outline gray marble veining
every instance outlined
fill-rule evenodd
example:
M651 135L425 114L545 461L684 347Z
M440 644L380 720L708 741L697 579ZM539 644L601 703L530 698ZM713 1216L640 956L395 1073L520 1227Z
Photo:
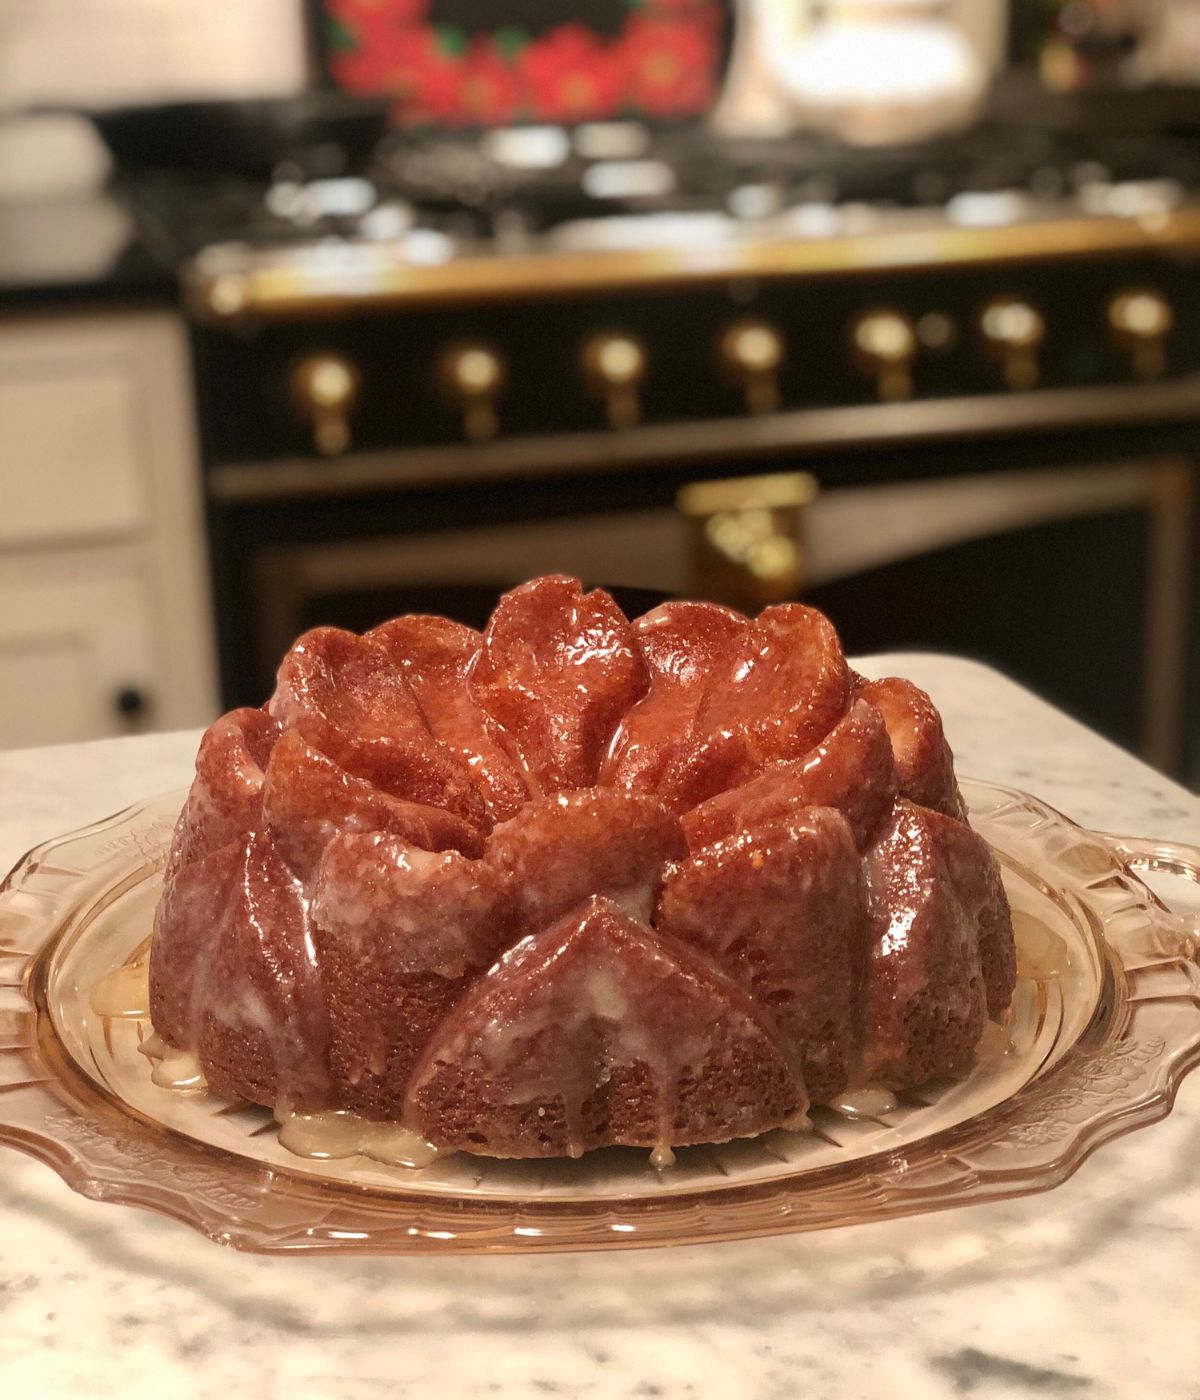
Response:
M441 1260L267 1259L222 1250L172 1222L76 1197L42 1165L0 1148L0 1395L7 1397L344 1397L349 1400L401 1395L456 1397L720 1397L724 1400L924 1396L1200 1399L1200 1349L1194 1315L1200 1296L1200 1073L1187 1082L1171 1118L1103 1148L1071 1181L1048 1195L895 1223L745 1244L635 1254ZM1078 820L1102 828L1200 843L1200 801L1000 677L970 663L920 655L861 663L869 673L903 672L928 688L941 704L962 772L1029 788ZM7 866L32 844L187 780L196 736L177 735L0 756L0 862Z

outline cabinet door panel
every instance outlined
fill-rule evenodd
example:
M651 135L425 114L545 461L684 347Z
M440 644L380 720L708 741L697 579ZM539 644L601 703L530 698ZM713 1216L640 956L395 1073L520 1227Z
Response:
M135 576L5 588L0 596L0 748L26 747L128 733L151 713L153 668L144 605L145 583ZM124 691L128 708L135 697L143 699L145 709L131 715L123 712L119 701Z
M79 540L131 533L146 524L148 511L143 482L145 451L139 425L138 385L133 364L106 364L91 358L38 356L23 361L15 356L0 360L0 462L5 478L5 504L0 516L0 545Z

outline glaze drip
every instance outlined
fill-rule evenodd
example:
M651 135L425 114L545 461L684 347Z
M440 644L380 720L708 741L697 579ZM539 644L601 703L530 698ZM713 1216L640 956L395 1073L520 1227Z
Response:
M374 1122L340 1109L304 1115L293 1112L284 1106L276 1109L280 1145L297 1156L314 1160L342 1160L358 1156L366 1157L384 1165L414 1169L423 1169L447 1154L424 1139L420 1134L395 1123Z
M198 1057L194 1052L174 1050L155 1034L139 1044L139 1052L150 1058L153 1064L151 1080L158 1087L180 1092L199 1092L208 1087Z
M868 1087L845 1092L829 1102L828 1107L845 1118L853 1120L861 1118L878 1119L896 1111L898 1104L896 1096L886 1089Z
M748 997L696 951L652 932L603 899L595 899L560 923L514 947L477 985L445 1022L413 1076L408 1117L426 1125L433 1140L468 1151L482 1151L520 1131L524 1156L579 1156L604 1140L651 1147L691 1142L724 1141L758 1131L753 1095L772 1104L772 1126L802 1109L806 1098L786 1054ZM471 1123L460 1127L456 1105L466 1093L476 1105Z
M150 1017L149 971L147 963L139 962L125 965L106 975L94 985L89 995L89 1003L92 1011L103 1018L145 1020Z

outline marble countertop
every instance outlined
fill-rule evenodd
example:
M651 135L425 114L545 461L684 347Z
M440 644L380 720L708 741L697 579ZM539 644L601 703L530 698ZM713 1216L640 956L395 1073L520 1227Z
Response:
M522 1397L719 1397L723 1400L871 1397L1131 1397L1200 1400L1200 1345L1195 1314L1200 1276L1200 1072L1187 1080L1169 1119L1103 1147L1067 1184L1046 1195L910 1220L750 1243L615 1255L458 1259L266 1258L225 1251L174 1222L74 1196L47 1167L0 1147L0 1394L15 1397L256 1397ZM962 773L1027 787L1086 825L1200 843L1200 801L998 675L970 662L915 655L861 663L868 673L908 673L940 701ZM0 861L6 868L34 843L188 780L196 735L167 735L0 755Z

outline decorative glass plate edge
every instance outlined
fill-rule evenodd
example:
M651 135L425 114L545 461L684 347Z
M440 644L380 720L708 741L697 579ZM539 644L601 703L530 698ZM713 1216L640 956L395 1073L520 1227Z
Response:
M184 795L155 798L32 849L0 886L0 1141L50 1165L74 1191L92 1199L137 1206L183 1222L217 1242L252 1252L280 1254L309 1250L375 1254L593 1250L735 1240L866 1222L1035 1193L1062 1184L1102 1143L1167 1116L1184 1075L1200 1061L1200 916L1173 914L1133 872L1138 867L1200 883L1200 848L1085 831L1036 798L1014 789L964 780L973 820L1003 856L1020 864L1089 926L1107 964L1105 993L1092 1021L1060 1064L994 1109L915 1144L840 1166L712 1192L606 1201L508 1201L437 1198L329 1183L264 1167L133 1119L89 1082L64 1052L47 1014L44 974L51 949L87 914L93 900L116 885L147 877L164 864L172 823L164 813Z

